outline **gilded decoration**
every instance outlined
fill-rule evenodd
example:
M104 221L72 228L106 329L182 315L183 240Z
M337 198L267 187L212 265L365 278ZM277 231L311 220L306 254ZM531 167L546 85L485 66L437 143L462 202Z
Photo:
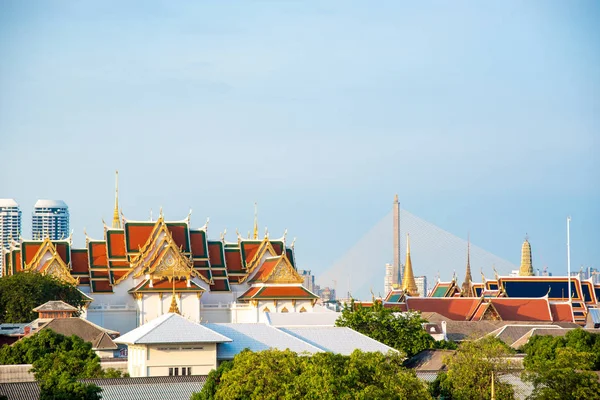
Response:
M60 257L53 242L49 238L45 238L38 250L30 263L25 268L26 271L30 272L34 271L39 272L45 275L51 275L67 283L74 285L79 285L79 278L73 278L68 267ZM43 265L39 265L48 253L50 257Z
M272 272L267 276L266 281L268 283L302 283L304 280L295 270L284 255L282 255L280 260L274 268Z

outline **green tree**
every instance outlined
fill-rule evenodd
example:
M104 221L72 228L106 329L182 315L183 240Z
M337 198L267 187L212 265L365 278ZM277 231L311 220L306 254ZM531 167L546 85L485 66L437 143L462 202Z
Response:
M233 367L233 361L223 361L217 369L211 370L202 388L202 392L195 393L192 395L191 400L214 400L215 396L223 374L228 371Z
M590 358L588 360L591 364L590 368L593 370L600 370L600 334L590 332L583 329L573 329L564 336L534 336L520 349L527 354L524 360L524 368L536 368L537 363L544 365L549 361L555 360L557 351L566 347L571 348L579 352L588 353Z
M397 310L385 308L380 301L375 301L372 307L365 307L352 301L350 305L345 306L341 315L336 322L336 326L343 326L348 327L402 352L409 358L421 351L435 346L435 340L422 328L422 324L426 322L418 313L398 313Z
M3 346L0 350L0 364L33 364L32 372L40 385L40 399L60 399L93 400L99 399L100 388L92 384L85 384L77 381L78 379L97 378L105 375L101 368L98 356L93 352L91 344L74 335L69 337L56 333L49 329L44 329L34 335L25 338L10 346Z
M553 400L564 399L569 400L600 399L600 383L596 374L590 370L596 368L598 354L591 351L596 348L598 335L594 335L581 329L577 329L568 333L565 337L535 336L523 347L527 354L524 361L526 369L522 376L524 380L531 382L534 387L533 393L529 398L533 400Z
M22 272L14 275L6 276L0 278L0 323L16 323L29 322L37 318L37 314L32 311L32 309L48 301L55 300L61 300L75 307L79 308L84 305L84 295L74 286L63 282L50 275L43 275L38 273L28 272Z
M461 343L456 353L446 358L447 372L440 375L436 381L430 387L432 395L449 397L456 400L483 399L491 399L491 391L492 373L493 371L496 399L514 399L514 391L511 385L500 380L501 376L510 372L511 365L507 358L514 352L500 340L490 337L485 337L479 340Z
M236 356L233 362L214 374L209 386L205 386L201 392L192 396L192 400L209 399L323 399L327 400L348 399L402 399L427 400L431 398L424 384L416 377L415 372L402 367L402 357L396 352L385 355L378 353L365 353L357 350L349 356L338 355L330 353L318 353L312 356L298 355L290 351L269 350L255 353L246 350Z

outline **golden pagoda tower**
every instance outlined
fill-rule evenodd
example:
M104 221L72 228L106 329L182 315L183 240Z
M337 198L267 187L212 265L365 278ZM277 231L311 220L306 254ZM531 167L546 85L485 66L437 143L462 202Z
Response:
M522 246L521 257L521 263L519 272L519 276L534 276L534 273L532 265L532 260L531 247L527 237L526 237L524 242Z
M410 296L417 296L419 295L414 276L412 266L410 255L410 241L408 233L407 236L407 245L406 260L406 264L404 268L404 275L402 281L402 289L404 293Z
M468 236L467 259L465 278L464 282L462 284L462 297L474 297L474 293L472 285L472 277L470 263L470 239Z
M116 172L115 199L115 205L113 215L112 228L116 228L119 229L121 228L121 224L119 216L118 192L118 169Z

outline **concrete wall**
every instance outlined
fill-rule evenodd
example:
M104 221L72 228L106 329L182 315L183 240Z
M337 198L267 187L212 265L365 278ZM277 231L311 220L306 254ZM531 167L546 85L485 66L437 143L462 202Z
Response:
M22 365L0 365L0 384L4 383L19 382L26 382L35 381L33 373L28 372L32 369L32 364L24 364ZM127 372L127 362L120 361L105 361L107 362L101 362L102 369L112 368L120 371L124 373Z
M195 343L197 344L159 345L148 346L146 355L147 355L146 365L147 369L147 376L169 376L169 368L179 368L179 375L182 375L181 369L191 367L191 375L205 375L213 369L217 368L216 353L217 344L211 343Z

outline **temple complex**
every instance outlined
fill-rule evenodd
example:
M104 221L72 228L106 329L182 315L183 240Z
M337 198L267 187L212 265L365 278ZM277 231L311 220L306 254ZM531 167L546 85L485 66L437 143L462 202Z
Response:
M73 248L71 237L61 240L26 240L22 238L12 241L10 249L4 252L3 274L10 275L23 271L32 271L53 275L62 280L76 285L91 300L85 312L87 319L103 327L121 332L127 332L170 311L197 322L258 322L264 320L264 312L310 312L319 297L302 286L303 279L296 270L293 243L287 246L285 233L281 238L270 238L268 232L259 237L256 217L252 237L242 238L238 233L236 242L226 242L224 233L216 240L208 239L208 222L201 228L192 228L189 215L185 220L167 221L161 211L157 221L129 221L119 209L117 185L112 226L104 225L104 238L95 240L86 235L86 248Z
M495 279L487 279L482 275L482 283L472 283L470 259L470 241L468 241L465 278L461 286L458 282L455 275L450 282L437 282L428 297L420 297L405 283L411 279L413 272L407 244L407 264L402 290L391 290L383 301L386 307L396 307L404 311L435 312L451 320L464 321L496 320L515 321L558 322L569 322L584 325L590 309L599 308L600 285L594 285L592 279L583 280L576 276L567 277L533 276L531 245L526 237L522 246L520 276L501 276L496 273ZM569 299L569 284L571 295Z

